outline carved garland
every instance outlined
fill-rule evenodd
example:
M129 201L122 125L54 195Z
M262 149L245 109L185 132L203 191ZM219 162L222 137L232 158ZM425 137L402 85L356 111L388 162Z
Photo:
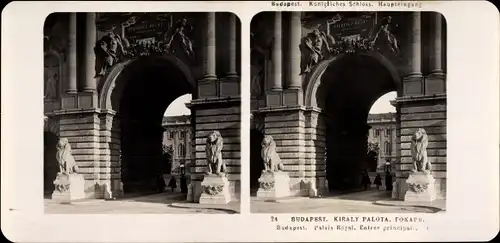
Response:
M429 183L421 184L415 183L411 183L410 182L409 187L412 191L416 193L420 193L425 192L428 188Z
M268 191L274 188L275 184L275 182L274 181L268 182L267 182L263 181L265 182L260 182L260 188L262 188L264 190Z
M203 192L209 195L216 196L214 195L219 195L223 190L223 185L202 185L202 188Z
M67 177L64 177L64 179L58 177L61 175L58 175L58 176L54 182L53 181L56 190L61 193L65 192L69 190L70 184Z

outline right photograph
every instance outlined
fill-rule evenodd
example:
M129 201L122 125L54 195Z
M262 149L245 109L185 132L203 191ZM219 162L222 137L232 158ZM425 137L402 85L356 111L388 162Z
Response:
M251 24L251 92L250 205L252 213L345 213L349 212L384 213L442 213L446 211L447 146L446 47L446 19L438 12L262 12L253 17Z

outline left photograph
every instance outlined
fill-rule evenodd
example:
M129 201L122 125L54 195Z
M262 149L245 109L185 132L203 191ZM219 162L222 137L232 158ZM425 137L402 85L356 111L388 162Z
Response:
M240 212L240 142L241 100L240 96L241 46L241 22L233 13L216 12L204 13L198 12L142 13L53 13L46 18L43 32L44 52L44 203L45 213L67 214L112 213L122 214L135 213L174 213L178 214L207 213L233 214Z

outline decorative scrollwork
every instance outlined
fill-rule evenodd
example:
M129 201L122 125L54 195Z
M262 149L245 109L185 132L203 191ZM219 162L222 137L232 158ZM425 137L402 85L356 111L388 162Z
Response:
M423 184L411 183L410 182L409 187L412 191L416 193L420 193L425 192L428 188L429 183Z
M218 194L222 193L224 186L222 185L203 185L202 188L203 192L209 195L215 196L216 195L220 195Z

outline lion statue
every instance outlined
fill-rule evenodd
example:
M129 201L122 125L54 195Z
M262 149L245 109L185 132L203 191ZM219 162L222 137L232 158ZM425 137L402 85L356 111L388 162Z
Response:
M224 172L226 172L226 166L222 158L223 139L219 131L212 131L208 136L206 140L206 156L208 164L208 170L204 173L208 175L214 173L220 176Z
M71 152L71 147L67 139L65 138L61 138L56 145L57 147L56 159L57 159L59 167L59 172L63 174L69 174L78 173L78 167L73 156Z
M264 159L264 171L262 172L275 172L282 171L283 169L283 164L282 164L279 156L276 151L276 144L271 136L267 135L266 134L261 144L262 146L261 154L263 161Z
M431 164L428 159L427 152L428 140L428 136L426 132L423 128L419 128L415 132L412 137L411 144L411 153L413 161L413 167L412 172L422 171L425 172L429 172L431 169Z

